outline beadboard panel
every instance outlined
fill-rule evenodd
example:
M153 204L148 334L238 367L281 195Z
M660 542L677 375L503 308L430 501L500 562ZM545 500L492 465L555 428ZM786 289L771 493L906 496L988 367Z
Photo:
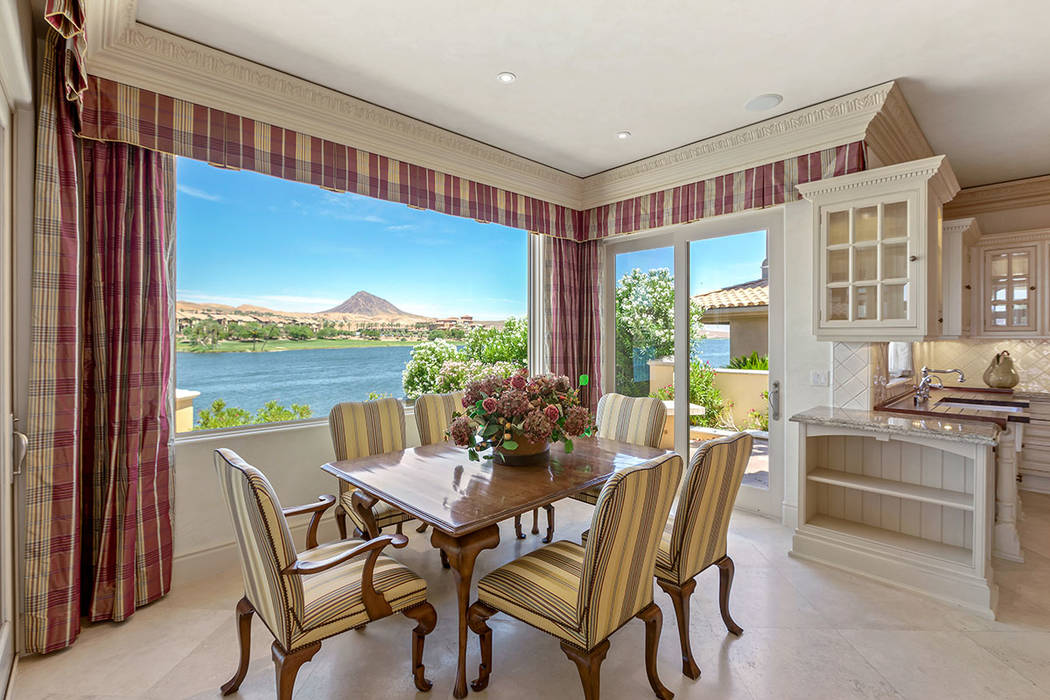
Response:
M886 442L859 436L808 437L807 456L807 473L819 468L970 494L974 493L974 460L936 449L894 440ZM811 511L808 516L825 515L941 543L970 549L973 545L973 515L971 511L836 485L809 482Z

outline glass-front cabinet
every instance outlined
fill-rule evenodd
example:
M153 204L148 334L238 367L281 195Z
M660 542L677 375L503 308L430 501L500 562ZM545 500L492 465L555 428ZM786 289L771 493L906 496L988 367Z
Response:
M942 204L953 197L960 188L944 155L824 180L797 186L801 194L814 205L815 264L814 329L819 340L913 340L940 335L940 232Z
M983 265L982 296L985 333L1035 333L1038 329L1038 287L1039 247L1034 244L1011 247L990 248L983 251Z

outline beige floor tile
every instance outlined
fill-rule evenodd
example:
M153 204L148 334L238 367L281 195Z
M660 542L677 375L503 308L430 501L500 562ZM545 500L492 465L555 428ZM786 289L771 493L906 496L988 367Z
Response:
M1050 698L1050 630L1033 632L1002 632L990 631L969 633L968 636L988 652L1038 686Z
M1046 694L1032 682L998 659L966 635L952 632L865 630L846 630L841 633L863 657L907 698L949 698L956 700L999 698L1045 698Z

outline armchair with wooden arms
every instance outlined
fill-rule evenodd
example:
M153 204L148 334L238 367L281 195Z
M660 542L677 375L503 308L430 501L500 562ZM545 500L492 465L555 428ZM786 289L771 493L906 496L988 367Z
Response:
M241 653L236 673L221 689L224 696L236 691L246 675L250 659L251 619L256 612L274 637L272 648L278 700L290 700L298 669L318 652L324 639L399 612L416 621L412 643L412 671L416 687L422 692L430 689L422 661L424 639L436 625L436 612L427 599L427 582L399 563L381 553L385 547L403 548L408 542L404 535L384 535L368 541L342 540L297 552L286 521L286 516L312 514L307 543L316 545L316 527L321 514L336 500L333 496L322 496L318 503L283 510L267 478L229 449L218 449L215 454L215 466L223 496L229 508L238 542L245 593L235 608Z

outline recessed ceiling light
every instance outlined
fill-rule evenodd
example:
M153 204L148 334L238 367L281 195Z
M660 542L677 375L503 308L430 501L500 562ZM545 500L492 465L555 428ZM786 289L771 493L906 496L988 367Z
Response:
M514 73L505 71L497 74L496 79L503 83L512 83L516 80L516 76Z
M626 130L622 131L616 132L616 137L621 140L627 139L631 137L631 132Z
M783 95L772 93L763 94L753 98L745 104L745 108L750 111L764 111L778 106L783 100Z

